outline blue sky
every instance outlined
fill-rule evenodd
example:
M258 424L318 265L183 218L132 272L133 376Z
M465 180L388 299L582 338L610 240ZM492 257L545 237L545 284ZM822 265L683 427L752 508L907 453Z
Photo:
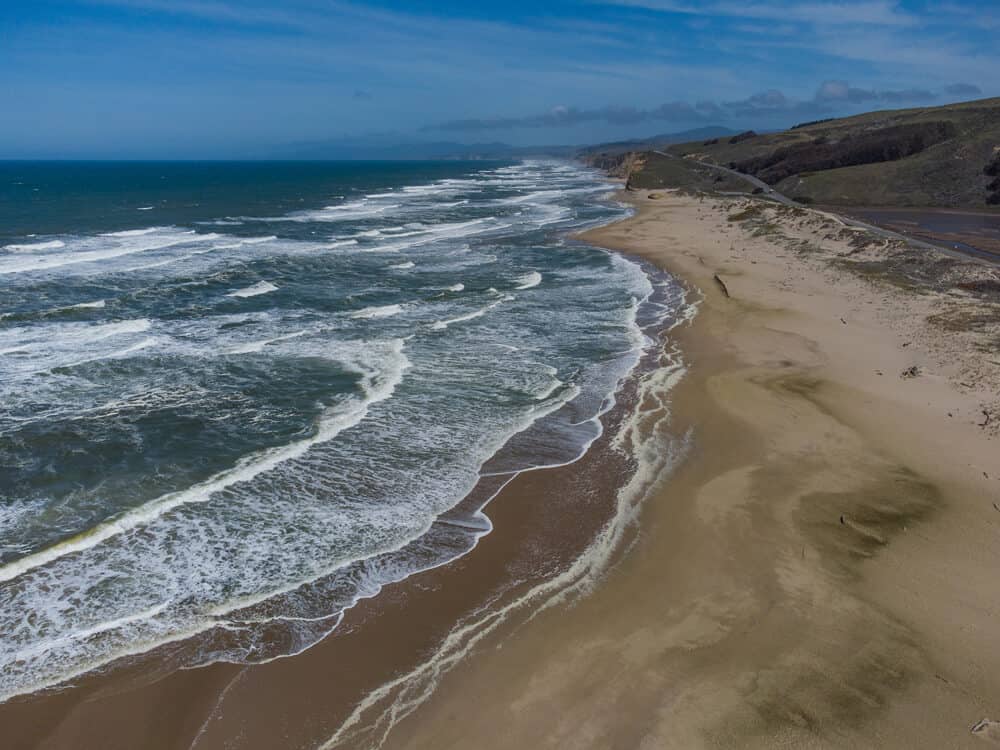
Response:
M5 108L0 123L0 157L228 157L280 155L295 144L328 141L397 143L418 140L531 144L583 143L675 131L709 124L774 129L803 120L880 108L932 104L1000 94L1000 1L939 2L879 0L601 0L341 2L334 0L5 0L0 5L0 86Z

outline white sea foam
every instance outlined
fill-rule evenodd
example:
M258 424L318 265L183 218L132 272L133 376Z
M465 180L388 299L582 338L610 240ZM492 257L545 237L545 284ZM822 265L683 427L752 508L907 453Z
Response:
M258 593L238 594L206 608L194 609L185 605L185 592L176 589L162 590L153 582L144 592L130 587L135 601L96 598L85 620L66 619L66 604L51 587L71 586L89 580L107 583L117 577L102 566L98 571L73 565L50 568L40 591L29 588L38 582L35 576L24 580L24 586L0 589L5 606L21 606L30 601L37 615L36 622L21 622L5 637L8 648L4 654L5 671L0 672L0 700L58 684L116 660L217 628L245 629L254 619L229 623L226 615L298 588L303 584L365 558L365 554L322 559L300 573L306 577L274 584ZM0 568L0 581L31 574L39 565L55 564L67 555L93 550L97 566L114 565L114 550L127 556L151 554L147 547L152 539L170 537L178 516L165 518L172 510L191 504L202 506L219 493L239 487L291 461L303 461L313 449L361 423L372 405L391 397L409 364L403 352L402 341L382 342L358 359L361 395L330 408L320 418L314 435L283 446L259 451L239 461L236 466L184 491L164 496L89 530L85 536L79 536ZM337 516L330 517L328 501L310 515L302 516L303 523L336 524ZM324 623L320 636L339 621L339 612L324 616L288 617L288 621ZM129 536L112 548L111 541L142 526L149 540ZM393 553L410 539L395 542L370 554ZM251 555L243 574L253 577L258 560ZM283 555L305 552L280 545ZM208 568L200 571L211 579L218 571ZM197 564L196 560L178 559L179 565ZM413 531L423 534L429 521ZM140 605L129 611L128 603ZM191 542L205 541L196 535ZM326 508L326 515L315 515Z
M503 226L494 217L484 217L461 222L444 223L426 226L422 231L413 233L416 238L402 242L390 242L373 246L370 251L385 252L395 252L420 246L448 238L463 238L491 231ZM391 240L408 235L396 234L385 238Z
M214 234L200 235L191 230L177 230L157 228L110 233L94 237L79 237L69 245L64 245L64 251L36 254L22 254L0 257L0 274L6 274L48 270L77 264L98 262L128 255L190 243L205 242L218 239L220 235Z
M532 271L518 279L518 286L514 287L518 290L526 290L538 286L542 281L542 274L536 271Z
M245 343L229 349L227 353L234 354L238 354L255 353L263 351L269 345L298 338L306 335L311 332L307 330L302 330L268 339Z
M388 268L396 270L403 270L410 269L415 267L415 263L411 261L406 261L396 264L389 265Z
M237 483L248 481L294 458L302 457L312 446L328 441L361 422L372 404L390 398L410 364L403 352L403 342L395 339L389 350L390 357L384 362L390 368L384 373L367 373L363 385L363 398L349 401L346 405L332 409L320 419L313 435L279 447L257 451L238 461L232 468L217 473L207 480L180 491L166 494L141 506L95 526L86 533L0 566L0 582L11 580L27 572L71 554L90 549L125 532L151 522L173 509L191 503L206 503L214 494Z
M20 244L10 244L3 247L10 252L32 252L50 250L65 247L65 242L58 240L45 241L47 242Z
M141 229L112 232L102 234L103 237L132 237L141 236L168 231L170 227L151 227Z
M455 292L459 292L464 291L465 287L464 283L457 283L447 288L447 291Z
M556 190L541 190L522 195L516 196L509 198L500 199L499 202L503 204L516 204L538 202L543 199L554 199L560 197L564 191Z
M267 221L312 222L337 222L350 221L374 217L400 207L402 204L392 204L372 203L367 197L359 200L337 205L328 206L321 209L303 211L279 217L270 217Z
M403 307L398 304L391 305L366 307L351 314L351 318L364 319L376 319L390 317L394 316L402 312Z
M214 245L199 252L202 253L213 250L230 249L235 249L250 245L255 245L274 241L279 238L273 235L267 236L243 238L236 238L236 241L228 243Z
M267 281L261 281L251 286L234 291L227 294L228 297L247 298L269 293L278 290L277 286Z
M453 318L434 322L431 326L432 330L444 330L454 324L464 322L482 317L491 310L503 303L514 299L513 296L507 295L502 298L483 307L466 314L461 315Z
M90 361L120 357L152 345L152 340L129 344L124 348L108 348L109 344L121 346L117 339L147 332L153 326L149 319L143 318L106 323L55 323L0 329L0 354L19 353L19 357L4 364L0 377L10 382L4 384L16 387L20 379L59 368L72 367Z
M124 334L145 332L150 329L151 323L150 319L143 318L103 324L93 325L74 334L75 343L89 343Z
M157 342L156 337L149 337L137 343L121 349L95 355L71 362L59 365L60 368L71 368L98 361L124 358L138 351L154 346Z
M341 241L336 241L326 244L325 247L327 249L335 249L341 247L356 245L358 244L357 240L353 239L348 239Z

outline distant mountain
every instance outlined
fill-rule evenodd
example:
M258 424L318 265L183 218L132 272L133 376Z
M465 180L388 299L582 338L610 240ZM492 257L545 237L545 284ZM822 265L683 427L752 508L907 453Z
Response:
M692 140L729 136L737 132L727 128L714 126L640 139L586 146L551 145L539 146L516 146L501 142L476 143L405 141L398 135L389 134L293 144L270 154L269 158L315 160L430 160L453 159L458 160L547 158L571 158L590 155L597 152L621 153L634 150L656 148Z
M630 151L645 150L664 147L673 144L727 137L735 135L737 131L721 126L708 126L674 133L656 135L647 138L601 143L576 149L580 155L589 158L599 155L610 156Z
M334 160L472 160L528 158L533 157L571 157L579 147L561 146L539 146L519 147L500 142L466 144L454 142L395 142L383 143L367 141L362 139L345 139L292 145L273 155L272 158Z

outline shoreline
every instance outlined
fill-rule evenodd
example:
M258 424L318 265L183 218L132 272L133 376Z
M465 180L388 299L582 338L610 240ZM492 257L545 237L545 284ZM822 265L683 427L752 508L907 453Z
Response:
M996 434L978 426L984 400L1000 381L1000 368L979 367L976 387L967 387L969 341L925 327L954 300L892 285L885 275L860 276L833 263L885 252L828 226L817 212L761 213L752 201L667 195L654 202L641 193L631 197L640 210L631 218L583 233L582 240L651 261L703 295L695 321L670 333L688 370L682 380L626 395L605 419L618 419L636 402L662 433L654 453L693 434L684 458L655 486L597 584L571 600L511 611L506 607L576 559L610 516L608 497L615 492L614 429L608 429L576 464L522 473L502 489L487 510L494 527L470 554L392 585L350 610L338 630L303 654L258 666L215 664L137 686L125 675L98 676L72 691L0 707L0 723L27 747L70 748L326 747L362 696L420 670L340 738L339 747L433 748L478 747L983 747L983 739L1000 740L1000 709L999 588L990 575L1000 564ZM397 714L357 735L351 733L394 704ZM823 239L812 252L800 247L813 234ZM456 622L464 640L448 643Z
M72 686L20 696L0 706L0 721L15 747L132 748L216 747L236 736L244 738L243 747L271 748L289 740L289 724L294 724L298 743L311 748L330 738L360 700L393 680L402 669L418 669L454 629L481 611L487 614L486 630L493 630L492 613L502 603L529 596L579 557L615 513L614 497L629 474L629 463L612 448L623 421L629 418L643 371L661 371L646 360L660 351L655 344L646 351L613 395L614 403L594 418L602 425L601 434L572 461L560 465L524 468L511 477L484 475L471 494L435 522L468 527L461 520L471 515L485 515L490 530L481 529L471 549L448 561L384 585L382 590L350 607L335 630L304 652L255 665L220 663L175 671L173 654L189 645L184 640L73 680ZM269 705L267 712L255 712L253 706ZM576 516L573 525L565 524L566 515ZM566 486L578 488L576 493L565 494ZM541 497L548 507L534 507Z
M983 747L983 740L1000 741L1000 637L995 627L1000 591L992 576L1000 561L996 435L980 425L1000 371L980 366L978 383L965 383L976 352L934 318L955 301L940 290L911 290L831 261L883 252L875 242L858 251L849 232L840 238L813 211L727 220L755 210L753 201L666 196L651 202L641 192L637 217L586 234L589 242L646 257L705 293L695 324L677 335L690 371L673 393L673 430L695 429L692 451L644 508L638 541L597 590L571 608L541 615L497 650L481 649L476 659L465 662L384 746L395 748L459 747L472 736L480 747ZM824 242L810 252L797 243L813 233ZM778 241L768 222L789 231Z

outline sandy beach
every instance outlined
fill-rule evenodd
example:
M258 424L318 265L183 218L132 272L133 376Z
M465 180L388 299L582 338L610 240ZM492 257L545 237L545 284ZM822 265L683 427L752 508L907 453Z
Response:
M910 288L839 268L834 261L855 252L884 259L892 250L882 245L867 246L837 229L836 218L810 212L765 210L760 218L782 230L761 232L754 204L662 194L653 201L640 194L637 218L589 233L588 240L651 259L704 291L704 303L693 327L679 333L691 371L673 395L674 429L694 428L694 445L687 460L645 505L638 544L591 596L564 610L545 612L499 647L483 649L446 679L424 709L399 726L385 746L405 748L480 747L769 747L977 747L1000 738L1000 692L997 565L1000 560L1000 468L991 409L996 397L998 365L965 338L996 336L995 323L981 331L943 330L939 318L965 303L952 293ZM969 263L961 272L990 279L993 270Z
M586 241L645 258L682 279L702 301L695 321L664 334L664 346L679 346L688 370L679 384L656 369L605 418L609 428L584 459L567 467L521 474L486 507L494 528L467 557L392 586L354 608L334 635L299 656L250 667L224 664L157 677L170 653L157 653L128 669L85 678L75 688L0 705L0 720L11 748L186 748L365 747L410 748L982 747L984 740L1000 741L1000 706L1000 584L1000 484L995 415L1000 366L995 353L996 321L951 330L942 323L985 308L982 301L940 288L905 285L891 275L894 248L845 230L826 214L663 192L630 196L640 209L634 218L587 233ZM619 490L630 469L613 444L624 418L638 413L631 438L657 458L631 494ZM993 278L991 268L970 262L953 271L969 285ZM684 461L666 455L678 450L688 435Z

